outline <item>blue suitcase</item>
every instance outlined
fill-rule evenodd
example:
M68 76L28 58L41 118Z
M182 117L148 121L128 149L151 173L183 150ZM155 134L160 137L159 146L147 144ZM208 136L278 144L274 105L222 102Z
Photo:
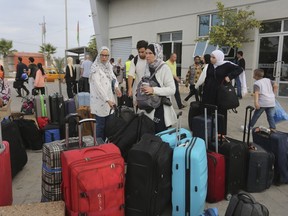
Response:
M79 107L82 106L90 106L90 93L88 92L79 92L78 95L78 101Z
M176 146L180 144L182 140L186 140L190 138L192 138L191 132L189 130L180 127L180 117L182 114L182 112L179 112L177 115L178 120L176 128L170 128L155 135L159 136L162 140L163 141L169 143L169 146L174 149Z
M206 147L205 143L203 139L194 137L181 140L181 144L174 149L172 167L172 215L175 216L191 215L192 216L201 215L204 211L206 195L207 195L207 183L208 175L207 162Z

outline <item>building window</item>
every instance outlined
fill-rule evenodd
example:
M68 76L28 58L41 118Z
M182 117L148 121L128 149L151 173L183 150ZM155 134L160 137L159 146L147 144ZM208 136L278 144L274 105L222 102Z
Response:
M268 33L281 32L281 21L273 21L271 22L263 22L260 29L260 33Z
M200 15L199 18L199 36L201 37L206 36L208 35L210 30L212 26L215 26L221 23L221 21L218 16L218 15L214 13L215 14L204 15Z
M288 20L284 20L284 31L288 31Z

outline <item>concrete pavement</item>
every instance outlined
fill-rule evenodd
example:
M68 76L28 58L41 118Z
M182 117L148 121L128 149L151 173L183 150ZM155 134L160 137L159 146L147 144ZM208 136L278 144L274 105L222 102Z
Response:
M36 202L40 202L41 194L41 163L42 156L41 151L28 151L28 163L23 169L13 180L13 204L19 204ZM256 200L264 204L269 210L271 216L284 216L288 215L288 184L284 185L278 186L271 186L271 188L261 193L254 193ZM232 112L228 114L228 136L241 140L242 138L242 132L239 127L244 124L245 107L248 105L253 105L253 96L248 95L240 101L241 105L238 109L238 115ZM213 204L206 204L206 207L217 207L219 210L219 215L224 215L228 204L226 200ZM21 98L16 98L16 93L14 89L12 89L13 94L12 99L12 112L19 112L21 105ZM47 83L48 95L59 91L58 80L53 83ZM188 115L189 107L183 108L182 127L188 128ZM277 129L281 131L288 132L288 121L277 124ZM278 98L278 100L282 105L287 112L288 110L288 98ZM256 124L266 126L268 125L265 114L263 114ZM67 97L66 90L66 85L62 83L62 89L64 97ZM183 100L188 91L183 90L182 89L181 96ZM10 86L12 86L12 80L10 80ZM174 107L176 107L175 102L173 100ZM195 100L193 96L191 100Z

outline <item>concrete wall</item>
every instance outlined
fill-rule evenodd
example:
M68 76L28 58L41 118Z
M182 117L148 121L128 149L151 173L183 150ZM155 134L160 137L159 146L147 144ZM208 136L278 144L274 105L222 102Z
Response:
M212 0L208 1L198 0L149 0L142 1L138 0L110 0L105 2L109 4L108 35L109 39L132 36L132 41L133 53L136 53L136 44L138 40L144 39L150 42L158 42L157 34L165 32L182 31L183 36L182 41L182 77L185 76L188 66L192 64L192 58L198 34L198 15L207 14L216 12L216 4L217 0ZM288 0L247 0L243 1L233 0L221 0L226 7L231 7L244 8L250 5L250 9L255 11L255 17L260 20L282 19L288 16L287 12ZM243 50L247 64L246 73L249 87L253 82L251 74L252 70L257 67L258 59L258 30L249 32L251 42L243 45ZM104 2L101 0L95 0L98 2Z

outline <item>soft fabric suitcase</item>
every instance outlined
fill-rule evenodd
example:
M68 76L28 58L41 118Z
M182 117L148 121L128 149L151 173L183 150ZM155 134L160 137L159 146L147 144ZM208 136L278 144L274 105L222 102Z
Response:
M58 125L56 124L49 124L47 125L43 128L44 132L44 143L48 143L59 140L61 139L60 134L60 130Z
M12 177L16 176L16 174L22 170L22 169L26 164L28 159L27 154L25 148L23 144L23 140L18 126L15 122L11 121L13 122L8 122L4 124L2 124L2 138L10 144L10 153L11 165Z
M77 95L78 103L78 107L83 106L90 106L90 93L88 92L79 92Z
M173 154L172 171L172 196L173 216L194 215L199 215L203 213L205 205L205 201L207 193L207 163L206 148L205 143L203 139L194 137L183 140L179 146L175 147Z
M177 117L178 119L176 128L170 128L157 134L156 135L160 137L162 140L163 141L169 143L170 147L174 149L177 146L181 143L181 140L185 140L188 138L192 138L191 132L188 130L184 128L181 128L180 116L182 115L182 112L178 112Z
M36 114L36 117L48 117L48 119L52 119L51 118L50 108L49 99L47 95L36 95L34 99L34 106Z
M63 199L63 194L61 189L62 175L62 169L60 157L60 153L63 151L66 151L81 147L92 146L96 144L96 130L92 136L87 136L83 137L83 142L81 138L83 136L69 138L68 136L63 140L59 140L52 142L43 144L42 155L42 201L57 201ZM74 118L77 116L73 114L66 117L66 131L70 131L69 130L68 118ZM78 126L81 127L81 125Z
M70 114L71 113L76 113L76 104L74 99L73 98L69 98L69 99L64 101L65 107L65 111L66 115Z
M261 131L261 130L257 132L255 127L252 132L253 138L253 142L258 145L265 149L266 151L271 152L273 153L275 157L274 176L274 180L275 184L286 183L288 183L288 133L280 132L280 131L269 133L271 134Z
M117 98L117 104L118 106L122 106L133 107L133 98L128 96L127 94L123 94L120 98Z
M109 143L98 146L68 151L66 151L61 154L61 158L63 170L62 174L63 178L64 198L68 215L74 216L79 215L94 215L117 216L124 216L124 161L118 148L113 144Z
M57 123L61 125L63 125L65 121L65 106L63 96L58 94L59 93L55 93L55 94L49 96L50 107L51 117L51 122L53 123Z
M148 134L144 134L139 142L131 148L128 154L128 158L125 193L126 199L126 207L125 216L152 216L161 215L167 209L171 209L171 177L172 157L173 151L168 144L163 142L160 137Z
M76 104L74 99L72 98L69 99L64 101L65 107L65 116L72 113L77 113ZM70 118L69 121L69 137L76 137L78 134L77 124L77 120L74 118Z
M1 123L0 126L0 189L1 193L0 198L0 206L2 206L11 205L13 200L12 195L12 180L11 169L10 152L9 143L6 141L2 141L2 136Z
M188 116L188 121L190 130L192 131L193 127L192 119L195 117L203 114L203 108L201 104L202 103L198 101L194 101L190 103L190 106Z
M215 140L216 148L216 152L215 152L208 150L208 119L207 108L211 107L211 105L205 105L204 111L205 133L205 139L207 152L208 170L208 174L207 195L206 200L212 203L220 201L224 199L225 197L225 184L226 166L225 159L224 155L218 153L218 139ZM216 117L215 120L215 137L219 136L218 135L218 118ZM217 116L217 108L216 106L212 106L215 110L215 116Z
M268 152L264 149L258 145L254 143L249 143L250 133L248 133L247 142L247 146L249 146L248 161L248 167L247 178L246 191L251 192L259 192L264 191L264 190L269 188L273 182L274 174L274 166L275 158L273 153L272 152ZM248 106L245 111L250 110L249 118L251 121L251 116L254 109L254 107ZM250 125L248 125L248 128L250 128Z

